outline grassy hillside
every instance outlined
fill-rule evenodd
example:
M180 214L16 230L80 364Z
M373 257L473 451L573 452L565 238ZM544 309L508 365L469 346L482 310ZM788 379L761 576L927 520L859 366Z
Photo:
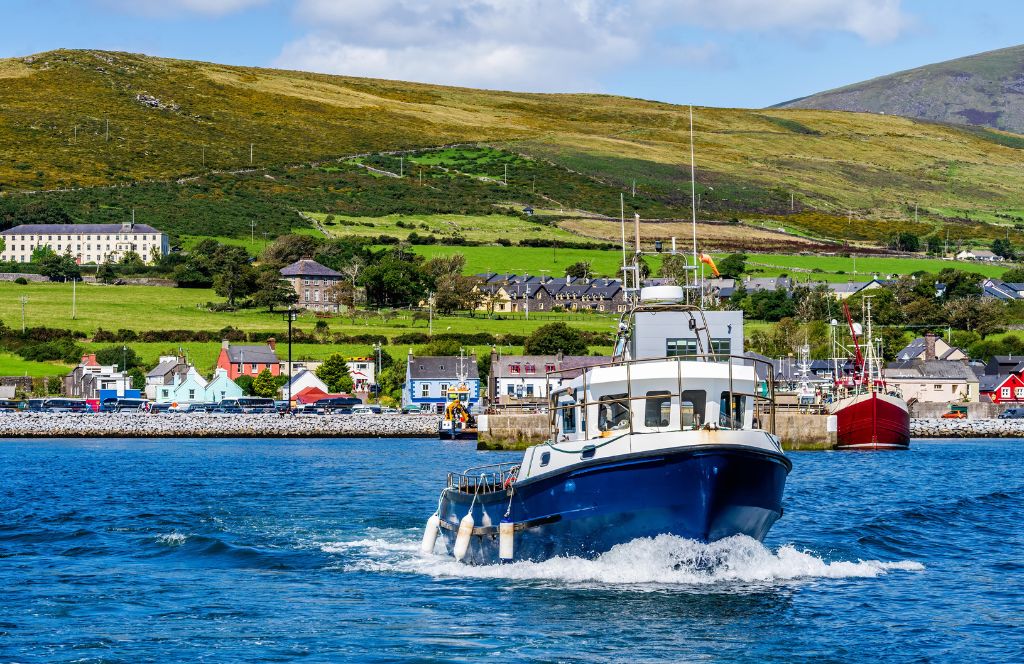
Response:
M1024 134L1024 107L1021 103L1021 95L1024 91L1024 46L1016 46L916 68L823 92L781 104L781 108L824 109L891 114L943 122L974 125ZM1018 147L1024 142L1024 138L1003 135L979 129L977 134L987 139Z
M360 154L471 142L500 147L530 162L576 175L558 184L559 207L576 208L573 190L581 201L603 200L604 214L617 212L617 195L636 184L645 216L685 216L689 207L688 118L686 107L610 96L521 94L219 65L96 51L58 51L0 62L0 190L6 193L67 187L120 185L145 180L162 181L142 188L151 215L163 214L187 235L206 225L208 234L243 236L255 212L272 232L302 222L288 216L294 208L356 215L402 213L395 201L414 194L416 171L403 180L369 176L364 168L334 161ZM955 239L995 236L983 222L941 214L940 209L956 209L992 214L1024 208L1024 173L1019 168L1023 146L1003 135L885 116L801 110L695 109L702 218L785 216L791 211L813 211L800 228L806 233L843 239L846 232L838 222L854 210L854 218L907 222L916 201L928 233L952 227ZM473 206L499 200L505 185L494 182L500 160L465 178L451 178L436 194L432 213L463 212L459 179L479 183L488 195L475 195ZM87 217L122 216L140 187L93 192ZM411 158L415 167L447 168L445 160L468 161L464 155ZM540 182L519 182L517 192L550 199ZM390 188L389 206L370 212L366 197L385 195ZM285 165L320 163L319 169L287 170ZM218 173L250 169L250 144L255 174ZM861 233L865 241L876 241L878 233ZM203 176L177 185L174 179ZM160 213L174 202L174 213Z

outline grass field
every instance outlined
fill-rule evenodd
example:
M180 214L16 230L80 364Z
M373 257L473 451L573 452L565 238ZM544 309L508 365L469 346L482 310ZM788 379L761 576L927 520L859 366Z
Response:
M77 290L77 317L71 318L72 293L70 285L59 283L34 283L24 286L0 281L0 318L10 328L19 329L21 325L20 295L27 295L26 326L46 326L80 330L91 335L99 327L112 331L123 328L139 331L154 330L199 330L216 331L228 326L248 331L276 332L282 340L287 328L281 312L270 314L265 309L230 312L210 312L205 307L205 303L224 301L210 290L139 286L80 285ZM582 329L602 331L612 329L613 321L609 316L589 315L534 314L530 320L512 316L495 319L461 316L435 316L433 333L469 333L485 331L497 334L527 334L544 324L557 320L565 320ZM376 333L389 337L410 332L427 332L427 322L413 321L409 312L396 312L395 316L387 320L372 314L358 318L354 324L346 316L327 319L331 333L354 334ZM316 318L311 314L301 314L296 325L298 329L312 331Z
M756 271L751 276L777 276L784 273L801 280L833 281L866 280L873 275L908 274L921 270L935 272L945 268L954 268L993 277L999 276L1013 266L924 258L812 256L776 254L748 254L748 268ZM622 252L604 250L517 248L513 251L502 247L471 247L415 246L413 250L428 257L461 253L466 257L466 273L473 274L487 272L545 274L562 277L566 267L578 261L589 261L596 276L615 276L622 262ZM662 262L657 255L645 257L654 275ZM713 254L717 261L725 254ZM823 272L812 272L816 268Z
M590 239L555 226L531 222L517 216L496 214L492 215L393 215L382 217L355 217L317 213L305 213L311 217L317 219L330 234L337 236L354 236L375 237L383 234L406 240L412 231L421 236L433 235L442 240L457 237L472 241L493 242L501 237L514 242L526 239L540 239L561 240L569 242L585 242Z
M251 234L243 237L231 237L220 235L180 235L176 244L186 251L190 251L200 242L207 239L211 239L225 245L244 247L250 255L257 256L274 240L274 236L263 237L258 225L255 231L255 237ZM322 233L314 228L296 227L291 229L292 234L323 237Z
M8 353L0 353L0 376L50 376L66 374L70 370L69 366L57 363L27 361L15 355Z

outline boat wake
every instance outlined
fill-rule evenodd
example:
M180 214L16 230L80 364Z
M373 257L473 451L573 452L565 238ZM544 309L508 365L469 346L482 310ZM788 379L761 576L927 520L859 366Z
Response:
M505 565L471 566L454 561L450 556L435 554L426 556L419 553L418 531L379 531L366 538L345 542L332 542L320 546L324 552L343 555L342 568L347 571L420 574L435 577L535 581L577 585L700 586L718 584L764 584L811 579L873 578L897 571L922 571L924 566L914 561L886 562L874 560L830 561L788 545L772 550L752 538L737 536L707 544L668 535L639 539L617 546L595 559L556 558L541 562L519 562Z

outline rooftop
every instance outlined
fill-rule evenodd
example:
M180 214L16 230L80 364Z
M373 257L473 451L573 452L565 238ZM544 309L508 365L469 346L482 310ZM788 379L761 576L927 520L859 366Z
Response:
M45 234L64 234L73 235L119 233L133 233L144 234L161 233L157 229L145 224L126 225L118 224L23 224L4 231L0 235Z
M324 277L341 277L341 274L313 260L306 259L302 259L280 270L281 275L287 277L305 277L309 276Z

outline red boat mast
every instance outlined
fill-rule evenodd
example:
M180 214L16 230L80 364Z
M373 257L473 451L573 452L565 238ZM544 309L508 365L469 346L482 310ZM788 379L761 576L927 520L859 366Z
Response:
M850 330L855 350L855 371L863 376L864 360L860 349L858 337L847 302L844 301L843 306L844 313Z

